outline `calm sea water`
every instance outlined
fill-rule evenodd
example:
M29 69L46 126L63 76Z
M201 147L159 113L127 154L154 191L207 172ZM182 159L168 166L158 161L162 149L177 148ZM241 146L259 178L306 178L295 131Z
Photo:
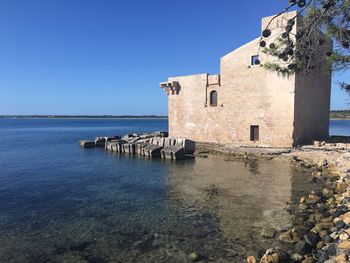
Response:
M107 153L101 148L81 150L77 140L135 132L147 132L167 129L167 120L144 120L22 119L0 119L0 262L173 262L187 262L187 256L193 251L199 251L204 257L204 262L242 262L247 255L274 245L280 245L276 240L262 240L259 236L262 226L282 227L291 226L296 223L286 210L288 202L295 200L314 187L307 182L307 172L291 167L289 162L275 160L267 161L231 161L213 156L193 160L175 161L141 158ZM332 131L346 132L349 122L332 121Z
M350 120L331 120L330 123L330 133L331 135L335 135L350 136Z

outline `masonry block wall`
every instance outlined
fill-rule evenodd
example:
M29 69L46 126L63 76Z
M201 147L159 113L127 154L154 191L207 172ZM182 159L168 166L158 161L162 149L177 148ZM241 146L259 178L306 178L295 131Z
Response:
M219 75L202 74L169 78L167 82L161 83L161 87L168 93L168 102L169 134L174 137L185 137L198 141L242 145L271 146L291 146L316 140L328 138L331 75L326 73L326 69L322 60L318 59L318 66L311 74L305 75L301 73L288 77L282 77L276 73L265 70L261 65L251 65L252 57L258 53L260 37L248 43L221 58ZM272 22L269 27L272 31L272 38L267 40L268 45L283 28L287 20L297 14L290 11ZM262 29L266 28L272 17L262 18ZM260 52L260 59L262 64L270 58ZM332 45L325 45L324 53L330 49ZM298 30L298 26L294 26L294 34Z

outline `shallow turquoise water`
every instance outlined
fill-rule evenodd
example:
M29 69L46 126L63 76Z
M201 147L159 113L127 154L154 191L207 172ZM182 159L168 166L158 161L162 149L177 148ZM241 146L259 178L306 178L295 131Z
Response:
M275 240L262 240L259 236L262 227L267 225L275 227L294 225L294 219L286 211L287 203L295 199L314 186L307 183L307 172L290 167L288 162L274 160L261 162L228 161L216 156L175 162L106 153L103 149L80 149L78 140L97 136L166 130L167 120L74 120L52 119L23 120L0 119L0 262L186 262L188 254L195 250L204 255L204 262L242 262L247 255L275 244L280 245Z

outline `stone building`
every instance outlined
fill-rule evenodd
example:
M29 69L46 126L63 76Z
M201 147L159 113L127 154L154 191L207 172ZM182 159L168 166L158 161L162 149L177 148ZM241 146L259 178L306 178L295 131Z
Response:
M331 74L327 72L326 66L320 55L315 60L315 67L307 76L303 73L298 73L288 77L283 77L274 72L265 69L261 64L274 58L260 52L259 57L260 65L254 64L258 53L260 36L221 58L220 65L220 75L202 74L177 77L170 77L167 82L160 83L161 88L168 94L169 135L175 137L184 137L201 142L210 142L241 145L270 146L289 146L310 143L314 140L323 140L329 137L329 121ZM272 33L267 43L274 41L286 24L287 19L294 17L297 12L289 12L272 21L269 27ZM262 30L264 30L273 17L262 18ZM298 17L291 33L295 34L302 19ZM322 47L321 53L326 52L332 49L332 44L328 43Z

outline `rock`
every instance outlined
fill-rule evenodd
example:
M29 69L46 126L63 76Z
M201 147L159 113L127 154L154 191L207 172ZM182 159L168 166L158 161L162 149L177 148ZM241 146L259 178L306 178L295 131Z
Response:
M316 246L317 249L322 249L324 246L324 242L323 241L319 241Z
M197 251L193 251L188 257L188 259L192 262L196 262L202 259L203 258L202 255L200 255Z
M255 257L253 256L248 256L247 259L247 263L256 263L257 262Z
M336 240L339 236L340 235L336 232L334 232L330 234L330 237L334 240Z
M277 248L270 248L272 249L268 249L263 256L260 261L260 263L284 263L289 261L290 259L290 258L289 254L285 251L281 249Z
M348 257L343 253L338 255L335 257L335 259L337 263L340 262L338 263L343 263L348 262L347 259Z
M350 220L350 212L346 212L346 213L338 217L340 218L340 219L344 221L345 219L349 218Z
M329 257L327 253L325 251L319 250L317 254L316 253L317 262L324 262L329 259Z
M313 232L310 232L304 235L304 239L306 242L308 244L313 247L315 247L319 241L320 239L319 235Z
M345 233L342 233L339 235L339 239L342 241L348 240L349 238L348 234L344 232Z
M318 167L322 168L323 167L327 166L328 165L328 161L325 159L323 160L318 163Z
M332 239L332 238L328 235L324 236L322 239L325 243L330 243Z
M311 252L311 247L303 240L299 240L295 245L295 251L300 254L307 254Z
M323 238L324 237L328 235L328 232L325 230L323 230L319 232L320 238L321 236L322 241L324 241Z
M314 261L312 256L309 256L305 257L305 259L301 262L304 263L313 263Z
M344 227L345 225L344 221L342 220L340 220L336 222L335 225L335 226L337 229L338 230Z
M334 226L335 225L331 222L325 222L323 223L319 223L315 225L316 226L312 228L312 231L318 233L319 233L323 230L327 230Z
M304 257L296 253L294 253L291 258L292 260L296 262L300 262L303 258Z
M274 237L276 233L275 229L268 227L264 227L261 232L261 236L264 237L268 238L272 238Z
M329 199L327 198L331 198L334 194L334 193L331 189L325 188L322 190L322 195L323 197Z
M343 253L349 257L350 255L350 249L347 249L343 250Z
M338 183L337 183L336 187L336 191L338 194L342 194L342 193L346 192L348 185L348 184L344 182L340 182Z
M310 194L306 199L306 201L305 199L306 204L315 204L319 202L321 198L315 194Z
M331 244L324 250L328 253L327 254L331 255L335 255L337 251L335 244Z
M343 249L350 249L350 241L344 241L338 244L338 248Z
M305 201L305 197L301 197L299 203L304 203Z
M279 236L279 240L286 243L297 243L299 240L300 239L297 233L294 228L290 230L284 233L283 233Z

